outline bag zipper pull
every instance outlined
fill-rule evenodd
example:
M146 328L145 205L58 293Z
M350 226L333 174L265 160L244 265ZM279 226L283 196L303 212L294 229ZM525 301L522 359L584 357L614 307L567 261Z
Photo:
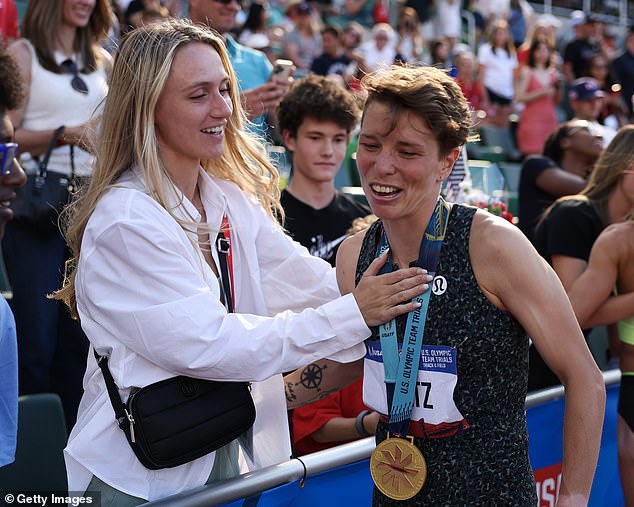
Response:
M129 422L129 426L131 438L131 442L135 444L135 439L134 426L135 422L133 416L129 413L127 409L124 409L127 418Z

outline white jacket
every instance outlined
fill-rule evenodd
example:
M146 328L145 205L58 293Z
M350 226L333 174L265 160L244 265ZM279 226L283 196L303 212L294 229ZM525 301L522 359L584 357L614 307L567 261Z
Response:
M216 380L254 381L252 392L258 414L253 429L253 456L240 452L241 472L285 461L290 455L285 396L280 372L289 371L323 357L333 357L345 363L364 356L362 341L370 335L352 294L340 297L333 268L285 235L279 226L267 217L262 209L234 184L208 176L201 169L200 188L212 238L216 237L224 211L228 215L231 231L236 313L228 314L220 301L220 288L215 275L203 259L193 233L186 233L158 203L148 196L139 171L132 171L101 198L85 230L75 283L78 309L83 327L92 345L100 354L110 355L109 366L124 401L133 387L141 387L177 374ZM93 474L117 489L134 496L152 500L205 484L213 465L214 453L182 466L154 472L141 466L116 423L102 375L90 350L84 382L85 391L65 453L70 491L85 491ZM179 216L200 216L188 199L173 195L173 212Z

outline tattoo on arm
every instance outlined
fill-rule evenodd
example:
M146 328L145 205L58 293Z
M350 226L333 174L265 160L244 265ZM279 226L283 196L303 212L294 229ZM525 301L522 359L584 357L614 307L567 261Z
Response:
M304 388L309 389L315 389L319 392L321 391L320 386L322 382L324 374L324 370L328 367L325 365L322 367L317 364L318 363L314 363L307 366L302 370L300 378L300 383Z
M291 402L296 401L297 397L294 391L294 387L292 382L287 382L285 391L287 402Z

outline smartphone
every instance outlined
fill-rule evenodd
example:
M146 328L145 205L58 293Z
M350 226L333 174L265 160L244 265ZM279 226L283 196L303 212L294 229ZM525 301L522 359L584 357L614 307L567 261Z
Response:
M278 81L286 81L291 74L294 66L293 62L289 60L283 59L278 59L274 62L272 74L272 78Z

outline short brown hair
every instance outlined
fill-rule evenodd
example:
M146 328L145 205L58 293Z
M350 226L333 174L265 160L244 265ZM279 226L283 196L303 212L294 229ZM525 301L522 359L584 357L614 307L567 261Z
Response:
M392 130L403 110L412 111L425 121L435 136L439 146L439 155L444 156L454 149L466 143L469 137L471 113L467 102L459 86L445 71L429 66L412 67L406 66L394 66L390 68L366 75L361 82L367 93L366 107L374 101L390 105L392 113Z

